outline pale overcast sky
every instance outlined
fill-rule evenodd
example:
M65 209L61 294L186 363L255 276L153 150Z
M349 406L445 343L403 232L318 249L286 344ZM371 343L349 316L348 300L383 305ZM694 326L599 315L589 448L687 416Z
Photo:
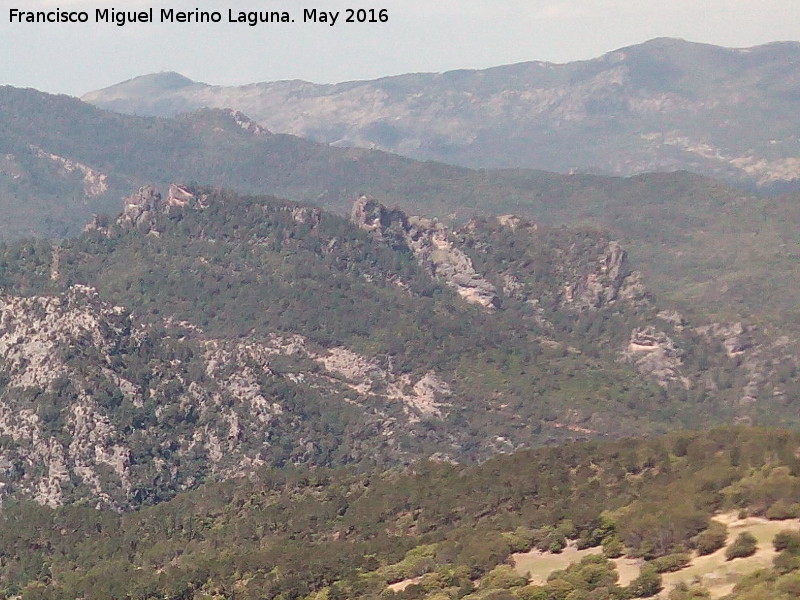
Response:
M778 40L800 40L800 1L796 0L497 0L249 0L0 0L0 84L37 88L49 92L76 95L140 75L162 71L176 71L198 81L226 85L294 78L326 83L413 72L486 67L530 60L561 62L591 58L617 48L665 36L740 48ZM227 22L228 11L287 10L297 22L290 24L234 25L146 24L121 27L111 24L10 24L10 10L87 10L93 22L96 8L114 7L126 10L154 9L157 20L159 9L220 11ZM350 7L388 8L388 24L343 24L333 25L302 23L304 8L333 11Z

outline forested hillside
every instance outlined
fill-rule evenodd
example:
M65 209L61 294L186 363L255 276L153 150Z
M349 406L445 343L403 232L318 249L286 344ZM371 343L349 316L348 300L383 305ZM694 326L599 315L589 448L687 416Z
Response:
M797 308L800 304L797 285L800 245L797 235L799 219L797 197L756 197L705 178L682 173L644 175L630 179L555 174L535 171L478 171L412 160L372 150L334 148L287 135L272 135L238 112L208 110L176 119L131 117L102 111L70 98L5 87L0 90L0 177L1 239L29 236L63 237L76 234L94 213L116 213L121 198L140 185L193 181L248 193L269 194L308 202L346 214L356 197L365 194L408 212L463 222L473 217L512 213L549 225L568 224L603 228L626 246L647 278L650 288L686 311L687 307L720 321L775 326L769 335L775 338L788 326L796 336Z
M327 469L262 470L253 477L204 486L161 504L123 515L77 506L52 509L26 503L5 505L0 519L0 578L6 595L27 599L208 598L341 598L511 600L586 598L601 600L650 596L662 589L661 575L724 545L727 534L709 519L722 510L786 520L799 516L798 435L784 431L738 428L699 433L680 433L654 439L582 444L520 452L471 467L422 461L409 469L360 473ZM781 551L774 570L743 579L731 598L792 598L797 577L797 533L775 540ZM512 554L537 547L557 553L568 544L585 549L602 545L603 552L563 571L553 571L545 584L532 584L511 569ZM620 586L613 557L623 553L643 559L637 578ZM676 589L670 599L708 597L699 589ZM387 585L415 577L401 592L392 592Z
M414 96L413 127L433 136L422 142L404 120L362 120L355 130L328 115L324 132L310 120L301 126L332 146L273 131L226 105L168 118L113 114L68 97L0 86L0 522L0 600L630 600L634 598L786 600L800 595L800 195L756 195L686 171L619 177L482 167L522 165L545 139L549 160L606 161L600 170L636 174L652 165L706 170L762 187L796 182L794 70L795 44L775 44L744 52L658 39L573 66L530 64L474 73L410 76L319 89L296 81L251 89L255 99L289 93L285 107L331 105L352 94L385 116ZM446 156L482 168L470 169L349 146L372 135L396 151L417 143L418 157ZM170 74L156 78L152 102L179 101L197 85ZM114 93L146 92L152 78L126 83ZM504 116L491 125L479 106Z
M121 509L162 501L201 482L252 472L261 466L313 465L398 465L426 457L467 462L484 460L497 453L568 440L651 434L690 426L740 422L770 425L797 423L797 354L789 343L775 344L752 328L696 320L662 307L619 243L592 229L551 228L514 217L477 219L455 229L433 219L414 217L364 197L355 204L351 220L318 209L265 197L245 197L212 189L173 186L163 195L150 186L129 197L119 217L97 217L82 235L59 242L17 242L0 246L0 363L5 497L31 497L51 506L86 500Z

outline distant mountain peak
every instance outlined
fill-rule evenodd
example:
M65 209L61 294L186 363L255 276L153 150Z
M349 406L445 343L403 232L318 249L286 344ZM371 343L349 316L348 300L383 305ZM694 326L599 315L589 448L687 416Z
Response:
M171 71L163 71L165 72L154 73L136 77L120 83L107 89L111 89L124 86L127 87L145 85L149 87L156 87L165 90L169 90L178 89L196 84L197 82L179 73Z
M796 135L800 102L794 82L800 79L800 43L780 42L738 49L665 37L615 50L595 59L561 64L529 62L486 69L413 74L328 85L289 81L230 87L194 83L180 75L165 73L134 80L83 97L92 104L120 112L167 117L204 108L228 108L241 111L272 132L290 134L337 146L378 149L420 160L432 160L474 168L532 168L566 173L575 172L628 176L651 171L687 170L751 186L781 186L796 181L800 150Z
M205 86L176 72L160 72L136 77L97 91L87 93L81 99L86 102L96 103L100 100L114 103L123 100L134 97L159 95L173 93L196 86ZM117 110L117 107L109 106L113 110Z

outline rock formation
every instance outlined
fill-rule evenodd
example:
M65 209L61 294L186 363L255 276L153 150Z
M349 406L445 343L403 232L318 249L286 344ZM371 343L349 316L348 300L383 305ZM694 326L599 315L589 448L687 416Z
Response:
M644 300L647 294L638 272L631 272L627 267L627 253L618 241L610 241L603 254L599 256L596 262L588 273L578 275L564 286L564 303L582 308L599 308L620 299L636 302L640 302Z
M634 329L631 335L629 343L623 354L624 359L633 364L640 373L655 380L660 386L665 387L672 383L677 383L688 389L691 383L681 372L683 352L667 334L662 331L657 330L652 325L647 327Z
M417 260L432 276L442 280L468 302L478 304L486 308L495 308L500 304L495 286L476 271L471 259L456 244L451 238L451 230L435 219L428 219L420 217L408 217L401 211L388 209L373 199L362 197L354 205L351 214L352 221L360 228L370 233L375 239L395 248L405 245L412 251Z

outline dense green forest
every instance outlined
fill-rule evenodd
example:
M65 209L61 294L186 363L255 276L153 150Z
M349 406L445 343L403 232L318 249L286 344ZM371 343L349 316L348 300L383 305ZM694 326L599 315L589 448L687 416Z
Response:
M7 595L28 598L140 598L244 598L523 599L628 598L652 595L662 587L659 573L674 570L690 553L709 553L724 543L709 518L725 509L777 518L799 515L800 437L789 431L732 428L701 432L683 432L646 440L580 444L520 452L471 467L424 461L400 470L362 472L308 468L260 471L253 477L206 485L135 513L118 514L78 505L50 509L25 502L6 504L0 517L0 579ZM585 548L602 545L607 558L624 553L646 559L639 577L626 586L618 585L613 563L600 554L552 575L545 585L532 585L509 569L510 554L536 547L557 552L569 542ZM743 578L731 598L794 598L799 561L797 534L783 534L774 541L780 551L774 569ZM422 579L397 594L386 589L389 583L420 575ZM669 598L704 597L701 591L677 588Z
M800 516L800 437L791 431L740 427L701 432L666 432L723 425L797 426L799 382L796 331L797 200L753 197L686 173L619 179L519 171L469 171L361 150L334 149L253 129L227 111L206 111L177 120L137 119L97 111L75 101L6 88L4 94L0 200L13 208L22 197L39 198L4 222L5 227L56 238L0 242L0 590L7 599L178 599L616 600L651 596L666 586L663 579L697 557L723 551L734 562L763 549L764 542L731 534L715 515L732 513L791 523ZM775 565L739 580L730 600L798 597L800 541L789 530L774 536ZM257 192L267 189L338 210L192 185L166 197L141 189L116 216L116 197L144 180L166 184L177 176ZM597 551L535 583L514 569L512 554L534 550L555 554L576 548ZM340 215L362 191L402 207L381 209L377 231ZM67 156L107 175L101 195L86 195L86 172L47 153ZM643 561L637 577L622 583L616 561L622 555ZM670 600L708 597L700 584L669 589ZM488 305L475 304L456 283L494 295ZM440 222L411 218L400 209L450 216ZM537 220L487 217L494 212L514 212ZM70 237L93 212L100 213L83 234ZM38 114L60 115L41 129Z
M659 301L643 292L630 299L612 299L614 281L624 281L632 271L618 251L617 275L603 274L611 241L600 230L527 225L503 226L495 219L478 219L449 236L497 293L497 307L490 310L464 301L447 282L425 270L405 241L382 243L338 215L268 197L249 197L197 187L189 205L135 213L139 222L100 217L93 230L55 245L44 240L0 245L0 284L12 304L8 324L0 329L11 349L18 341L16 329L40 330L41 307L57 302L63 312L88 310L100 324L93 332L54 333L53 358L62 375L38 387L24 384L25 361L8 364L2 390L12 412L35 411L46 439L72 446L75 405L85 405L114 428L106 443L125 442L127 493L103 465L98 476L112 506L125 507L168 499L177 488L238 471L244 459L275 466L305 463L331 467L346 464L404 464L424 456L473 461L521 448L570 440L652 434L703 423L708 425L741 421L766 425L797 422L792 356L777 355L764 362L763 379L751 385L751 372L717 340L660 316ZM660 332L672 356L661 371L643 371L623 357L633 331ZM6 474L7 494L37 489L31 479L42 469L21 454L17 469ZM65 480L60 485L69 500L96 496L85 482ZM590 281L602 286L586 305L568 301L564 289L585 290ZM344 356L351 366L337 372L334 356ZM302 350L286 350L294 336L300 336ZM224 440L230 452L215 450ZM26 360L38 360L35 347Z

